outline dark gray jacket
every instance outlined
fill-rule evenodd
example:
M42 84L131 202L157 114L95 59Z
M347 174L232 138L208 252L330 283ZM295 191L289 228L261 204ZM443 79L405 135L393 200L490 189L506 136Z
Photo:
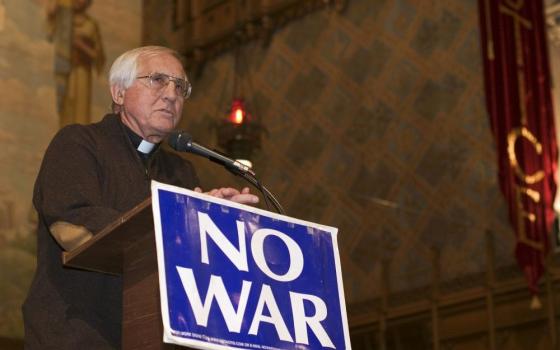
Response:
M145 165L135 150L124 126L117 115L107 115L101 122L89 125L71 125L60 130L47 149L34 188L33 203L39 215L37 249L37 268L29 293L23 307L26 349L120 349L122 302L122 283L120 277L62 267L61 257L62 249L48 230L54 222L64 221L83 226L94 234L122 214L150 196L150 179L191 189L198 185L196 174L190 163L163 147L154 152Z

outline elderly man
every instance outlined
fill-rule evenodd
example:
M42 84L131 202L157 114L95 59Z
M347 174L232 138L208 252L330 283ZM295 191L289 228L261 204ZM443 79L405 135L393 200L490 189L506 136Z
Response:
M184 101L190 94L191 87L177 53L167 48L150 46L131 50L118 57L110 71L111 92L115 114L106 115L99 123L88 125L71 125L60 130L47 149L34 189L33 203L39 215L36 274L23 308L25 328L25 344L27 349L112 349L120 347L121 325L121 281L119 277L64 268L61 264L62 250L71 250L89 239L93 234L149 196L151 179L200 191L195 171L189 162L159 146L162 141L176 126L181 118ZM241 192L232 188L221 188L208 192L212 195L241 203L256 203L259 199L245 188Z

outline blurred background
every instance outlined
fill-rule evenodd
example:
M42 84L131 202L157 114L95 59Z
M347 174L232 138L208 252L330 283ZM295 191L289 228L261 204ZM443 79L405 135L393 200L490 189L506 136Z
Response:
M516 237L499 184L496 148L486 108L478 0L348 0L344 1L112 0L76 1L81 4L73 10L71 1L26 0L0 0L0 283L0 348L21 348L23 331L20 308L35 268L35 214L31 204L32 187L46 146L64 122L60 110L62 106L60 77L65 48L60 43L70 25L85 35L98 54L66 68L82 68L91 97L86 106L91 111L89 121L99 121L111 106L107 76L112 61L124 51L145 44L167 45L184 54L194 93L186 102L181 126L199 143L250 159L259 178L276 196L290 216L340 228L338 238L353 349L554 349L558 342L558 287L560 275L555 249L555 236L550 235L551 255L546 263L549 273L542 278L538 296L539 305L535 305L514 255ZM560 1L544 1L544 7L553 85L560 79ZM186 155L196 166L204 188L227 184L238 186L245 184L211 162ZM245 143L226 143L224 138L236 136L230 123L248 123ZM82 22L65 22L64 5ZM555 106L560 105L560 96L556 89L551 90ZM235 120L237 107L241 106L241 119Z

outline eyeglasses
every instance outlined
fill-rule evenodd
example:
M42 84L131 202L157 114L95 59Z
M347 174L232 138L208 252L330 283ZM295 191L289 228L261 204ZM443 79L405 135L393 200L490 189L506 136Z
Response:
M168 85L170 81L173 81L175 85L176 93L186 99L190 96L192 88L191 83L187 80L170 76L166 74L162 73L154 73L144 76L139 76L135 79L148 79L150 87L156 91L160 91Z

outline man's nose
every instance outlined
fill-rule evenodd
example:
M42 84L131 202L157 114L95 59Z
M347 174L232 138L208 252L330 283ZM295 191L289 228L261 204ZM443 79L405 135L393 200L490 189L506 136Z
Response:
M175 101L179 96L177 92L176 85L175 81L170 80L163 90L163 95L162 97L166 99L171 101Z

